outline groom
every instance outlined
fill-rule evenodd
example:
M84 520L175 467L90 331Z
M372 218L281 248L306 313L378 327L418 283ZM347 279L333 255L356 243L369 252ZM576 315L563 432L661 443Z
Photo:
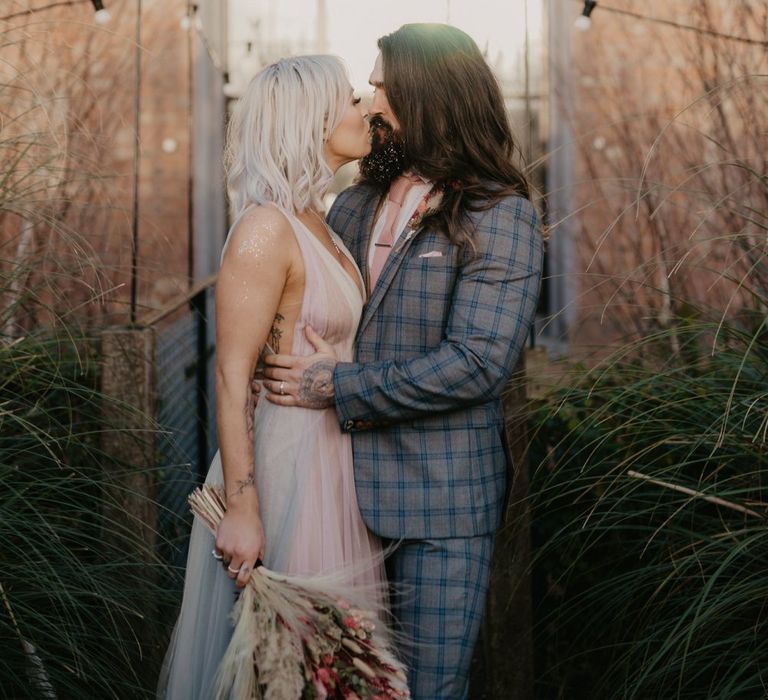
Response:
M495 532L500 522L509 473L500 396L528 336L536 306L542 267L543 244L524 177L512 162L514 146L499 86L473 40L462 31L446 25L411 24L379 39L380 54L369 79L375 90L370 112L373 151L361 164L361 181L338 196L327 218L358 262L370 293L356 338L356 362L338 363L314 330L305 330L319 352L309 357L274 355L266 358L267 399L279 404L315 408L335 406L341 429L352 434L357 495L361 512L370 529L385 541L398 543L388 562L388 574L397 591L392 610L412 644L406 652L414 699L466 698L469 666L483 611Z

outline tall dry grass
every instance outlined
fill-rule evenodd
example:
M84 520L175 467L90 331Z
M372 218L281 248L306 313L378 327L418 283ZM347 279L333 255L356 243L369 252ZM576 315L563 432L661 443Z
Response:
M590 37L589 65L583 65L574 118L582 127L579 241L583 347L602 343L597 355L565 364L561 385L530 406L533 531L535 558L537 697L618 700L759 698L768 693L768 617L766 610L768 551L768 183L765 155L768 151L768 74L764 50L669 28L642 27L601 14L602 34ZM765 37L768 9L757 1L725 6L712 0L691 0L678 18L735 34Z

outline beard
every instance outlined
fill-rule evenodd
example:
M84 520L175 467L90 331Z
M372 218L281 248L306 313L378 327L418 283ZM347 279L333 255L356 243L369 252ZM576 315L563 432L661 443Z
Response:
M362 180L386 189L394 179L408 169L409 163L405 154L404 144L399 133L394 131L393 127L379 116L374 116L370 122L371 144L371 153L360 160L359 167Z

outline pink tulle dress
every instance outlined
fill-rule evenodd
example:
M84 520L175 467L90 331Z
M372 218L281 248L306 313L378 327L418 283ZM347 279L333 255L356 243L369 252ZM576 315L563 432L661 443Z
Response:
M378 541L369 533L359 513L355 491L350 436L341 432L334 409L316 410L279 406L261 399L254 416L255 475L265 535L265 565L272 570L293 574L312 575L352 567L357 584L370 584L373 592L381 582L381 567L367 562L381 562ZM193 523L181 610L166 657L158 688L158 697L173 700L211 700L216 672L232 633L232 624L229 617L237 591L220 564L211 555L215 540L199 522ZM308 355L315 352L302 330L307 323L332 345L340 361L352 360L353 343L363 304L362 281L358 271L354 280L311 232L296 218L283 210L291 224L303 256L305 283L302 308L294 330L292 355ZM223 483L221 460L217 453L211 465L205 483ZM337 246L349 259L353 260L337 235L329 231ZM373 593L372 606L379 604L378 593Z

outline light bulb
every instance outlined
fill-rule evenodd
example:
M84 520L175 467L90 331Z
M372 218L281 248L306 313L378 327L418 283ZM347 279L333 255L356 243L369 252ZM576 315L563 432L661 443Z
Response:
M228 82L223 85L223 93L225 97L232 98L238 98L241 96L242 92L239 87L232 83Z
M107 9L101 9L95 12L95 22L100 25L104 25L110 22L111 18L111 15Z
M586 16L582 14L577 17L574 23L575 28L581 31L586 31L590 29L591 25L591 18Z

